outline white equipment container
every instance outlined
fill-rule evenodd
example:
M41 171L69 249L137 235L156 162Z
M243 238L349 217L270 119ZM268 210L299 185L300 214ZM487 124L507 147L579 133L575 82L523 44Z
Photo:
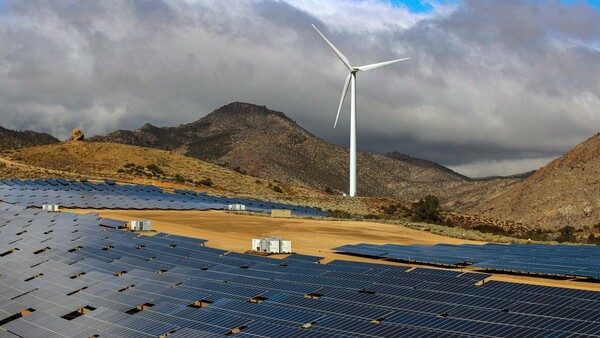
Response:
M252 251L258 251L272 253L292 253L292 246L291 241L286 240L282 240L282 238L278 237L269 237L271 238L252 239Z
M273 253L280 253L280 241L276 239L269 239L268 242L268 252Z
M44 204L42 207L43 210L53 212L58 212L59 210L59 206L54 204Z
M291 241L287 240L281 240L280 243L280 253L292 253L292 245Z
M259 239L252 239L252 250L255 251L262 251L261 248L261 240Z
M130 227L132 231L150 231L151 229L151 221L149 220L134 220L130 221Z
M244 211L246 210L246 206L242 204L232 204L228 205L228 210L231 211Z

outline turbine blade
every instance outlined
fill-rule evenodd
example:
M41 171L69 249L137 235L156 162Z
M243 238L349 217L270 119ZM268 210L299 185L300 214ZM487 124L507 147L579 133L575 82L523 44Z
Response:
M361 66L356 68L357 69L360 71L365 71L381 67L387 65L406 60L410 59L408 56L407 58L403 58L389 61L373 64Z
M353 70L348 59L331 43L313 24L312 26L321 36L333 51L349 70Z
M343 105L344 100L348 90L349 84L352 74L353 73L349 73L345 81L340 102L336 116L333 129L334 128L335 129L337 124L340 112Z

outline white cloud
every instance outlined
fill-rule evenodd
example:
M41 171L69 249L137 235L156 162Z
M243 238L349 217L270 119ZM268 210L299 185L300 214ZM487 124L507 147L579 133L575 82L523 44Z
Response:
M82 127L87 135L112 131L116 128L137 128L147 122L169 126L193 121L231 101L247 101L285 112L309 131L329 141L347 146L348 112L347 104L337 129L331 130L346 70L309 24L314 23L356 64L371 63L409 55L412 60L358 75L359 148L383 153L394 150L444 163L480 175L508 174L508 170L525 171L534 168L540 160L557 156L598 131L600 95L600 13L582 3L571 5L512 0L498 1L468 1L436 6L432 13L416 14L380 1L188 1L21 1L7 1L0 15L0 112L1 126L18 129L35 128L65 139L72 128Z
M501 160L494 160L476 161L466 164L455 166L447 166L451 169L459 173L473 178L490 176L490 173L494 173L494 175L505 176L511 175L519 173L524 173L532 170L536 170L544 166L555 158L533 158L531 159Z
M296 8L303 10L322 22L330 29L340 32L352 32L363 31L371 33L390 32L408 28L412 26L417 22L424 18L432 16L434 14L418 14L412 13L405 7L398 7L392 6L391 2L387 2L376 0L355 1L333 0L329 1L309 0L288 0L287 3Z

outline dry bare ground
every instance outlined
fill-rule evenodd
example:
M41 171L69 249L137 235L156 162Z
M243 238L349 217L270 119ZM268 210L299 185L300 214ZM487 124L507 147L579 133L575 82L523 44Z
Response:
M244 252L251 248L251 239L272 236L279 236L292 241L293 252L324 257L323 263L336 259L382 263L383 264L406 265L404 264L338 254L330 249L341 245L362 243L381 244L389 243L410 245L415 244L433 245L438 243L453 244L462 244L466 243L481 244L485 243L455 238L451 238L411 229L398 225L361 221L337 221L289 218L275 218L228 213L221 211L160 211L106 210L73 209L68 211L79 213L98 212L101 217L125 220L150 219L154 230L158 232L164 232L209 240L206 246L237 252ZM541 278L496 274L490 279L533 284L574 288L600 291L600 284L580 281Z
M279 236L293 241L293 251L304 254L323 256L327 258L340 257L329 249L346 244L368 243L379 244L393 243L406 244L434 244L443 242L452 244L473 243L477 242L445 237L390 224L360 221L322 221L309 219L287 218L273 218L262 216L243 215L218 211L144 211L122 210L93 210L103 217L125 220L146 219L152 220L152 226L155 231L179 234L208 240L207 246L238 252L243 252L250 249L251 239L272 236ZM83 213L91 211L79 209L74 212Z

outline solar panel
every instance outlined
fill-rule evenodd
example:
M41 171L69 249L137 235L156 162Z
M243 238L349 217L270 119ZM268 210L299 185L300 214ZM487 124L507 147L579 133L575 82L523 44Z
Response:
M222 335L234 330L241 337L277 335L328 337L343 336L388 336L407 335L440 337L467 335L490 336L600 336L597 319L600 315L600 292L491 281L473 287L474 282L486 279L490 275L484 274L336 260L326 264L315 264L319 257L291 255L283 260L233 253L204 246L202 241L168 234L136 237L122 230L101 228L97 215L51 214L0 202L0 238L0 253L19 248L0 257L0 316L10 317L27 309L35 310L29 315L9 321L4 325L27 337L72 336L154 337L172 332L173 336ZM98 184L103 194L115 194L122 190L158 194L155 188ZM389 254L391 246L365 245L365 251ZM560 255L573 259L590 249L569 251L565 249ZM25 190L41 183L34 181L14 183ZM81 189L81 185L68 181L68 186L58 182L56 187ZM70 321L61 317L84 311ZM496 245L489 248L495 252L505 248ZM465 246L471 253L480 247ZM519 255L529 249L517 249ZM452 246L439 246L446 251ZM179 193L183 196L201 196ZM79 182L87 187L89 182Z

